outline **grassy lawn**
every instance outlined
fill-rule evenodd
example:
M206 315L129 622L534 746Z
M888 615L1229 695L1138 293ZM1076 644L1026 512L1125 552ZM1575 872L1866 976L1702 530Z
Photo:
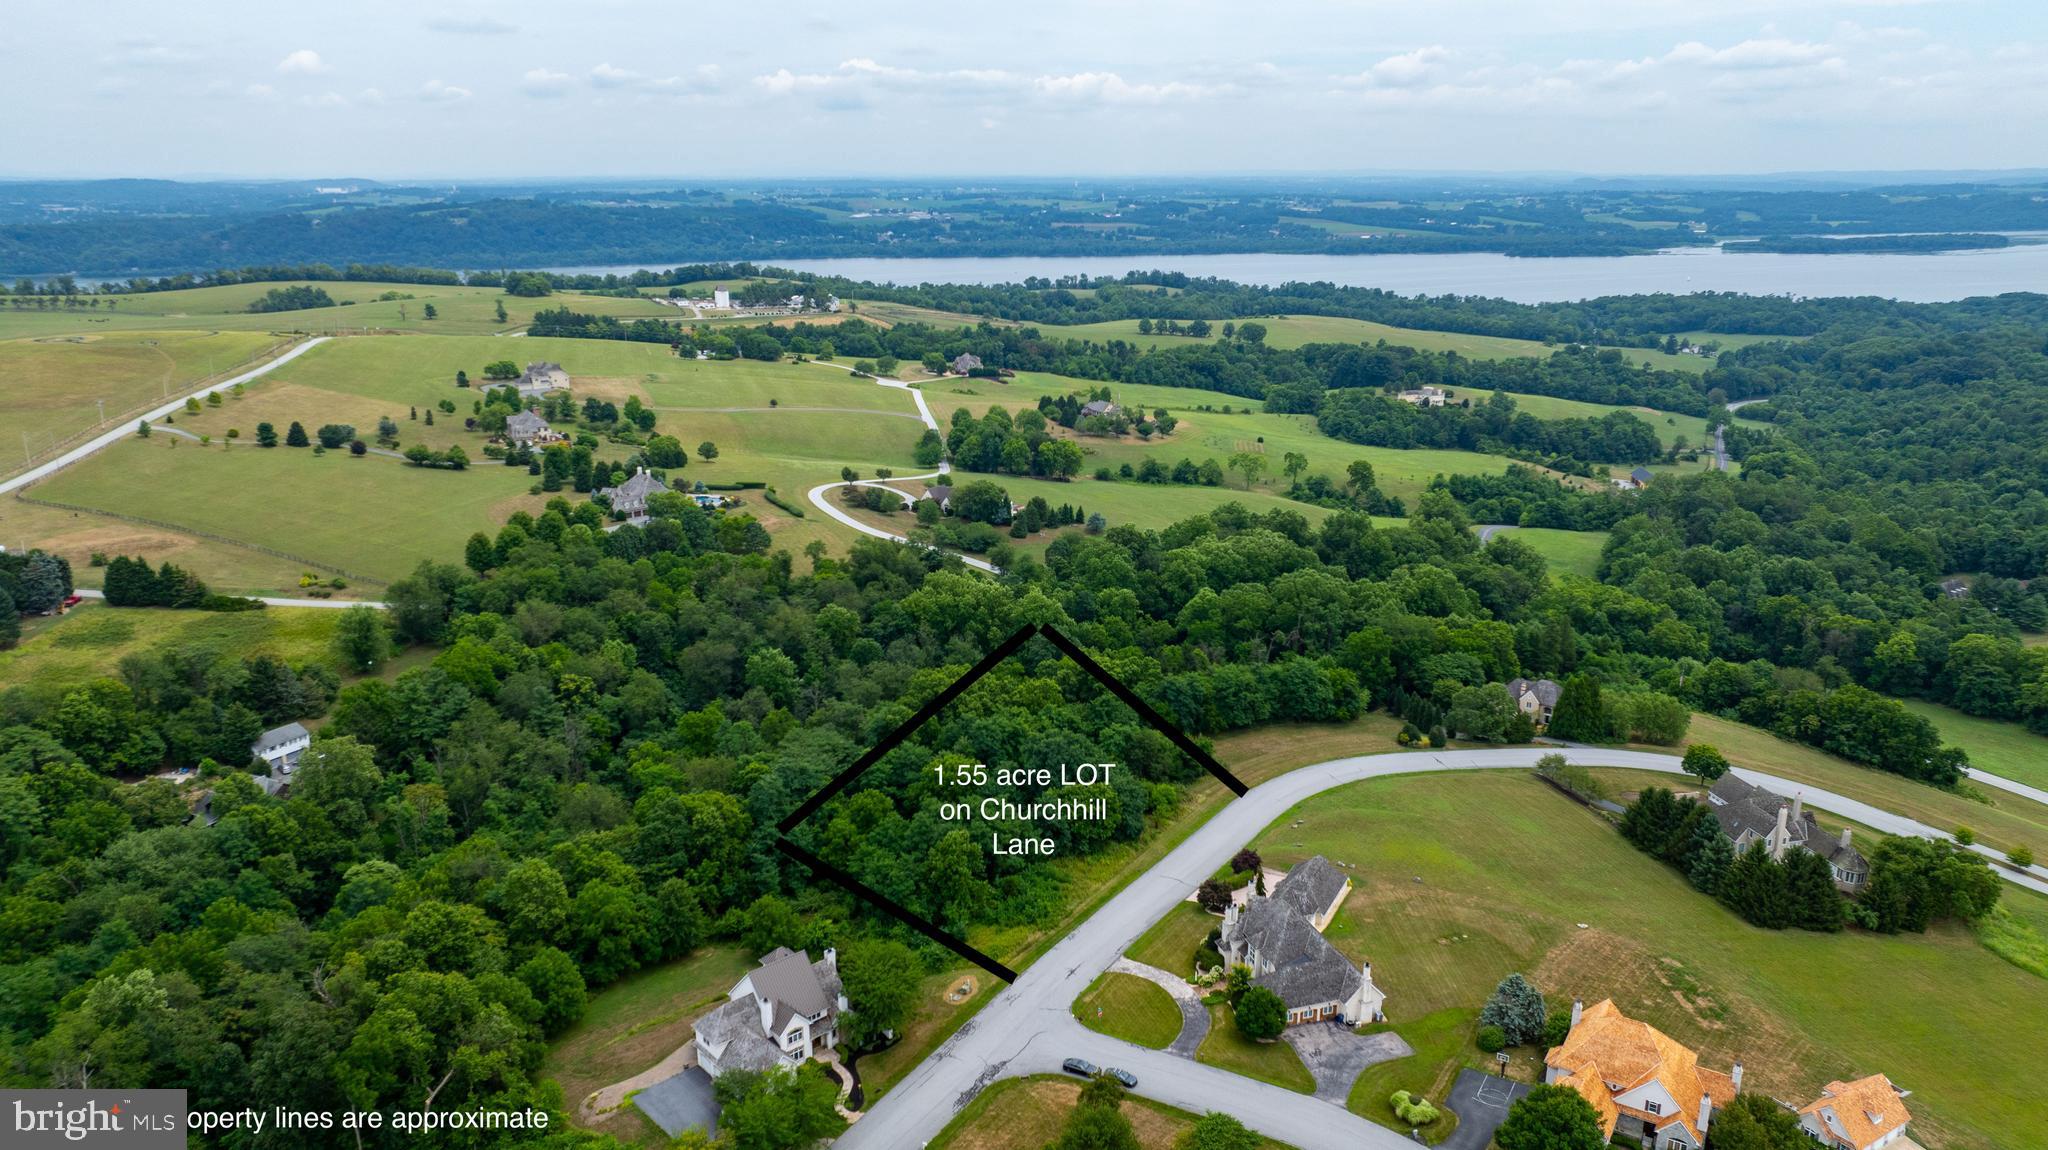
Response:
M1518 528L1495 535L1495 539L1512 538L1528 545L1546 560L1553 575L1572 574L1591 579L1595 578L1601 554L1608 537L1607 532L1586 532L1549 528Z
M1226 1005L1209 1006L1211 1018L1210 1030L1197 1052L1197 1061L1301 1093L1312 1095L1316 1087L1313 1078L1291 1046L1281 1041L1262 1043L1244 1037L1236 1028L1231 1008Z
M686 958L640 972L592 994L584 1018L550 1044L541 1072L561 1083L569 1112L573 1117L588 1094L649 1069L690 1039L690 1021L723 1000L727 991L754 963L734 946L708 947ZM593 1127L635 1140L643 1130L638 1111L627 1104Z
M1751 727L1703 714L1694 714L1687 741L1715 745L1737 766L1748 767L1831 790L1936 827L1950 829L1960 825L1971 827L1983 843L2005 850L2027 844L2040 854L2048 850L2048 806L1989 788L1972 787L1969 794L1943 791L1909 779L1863 767ZM1981 795L1984 801L1974 801L1970 794Z
M1165 1049L1179 1034L1183 1023L1179 1008L1165 990L1152 982L1134 975L1110 972L1101 976L1073 1004L1072 1011L1076 1019L1089 1029L1151 1049Z
M537 311L566 306L580 313L614 315L626 320L642 318L687 319L689 314L642 297L613 297L564 292L538 298L508 297L495 288L364 282L314 282L335 301L335 306L282 312L251 313L246 308L271 289L308 281L277 281L117 296L112 308L47 311L0 309L0 338L80 332L102 333L133 330L220 329L260 332L305 331L320 333L370 330L419 332L448 335L482 335L525 328ZM494 313L501 299L508 319L499 324ZM431 302L438 316L427 320L423 310ZM385 293L395 293L410 299L379 300Z
M1053 1076L1000 1079L978 1094L928 1145L929 1150L1039 1150L1057 1135L1078 1102L1081 1084L1077 1079ZM1128 1096L1121 1108L1144 1150L1171 1150L1198 1116L1136 1096ZM1283 1144L1264 1139L1259 1150L1287 1150Z
M297 583L306 566L217 540L206 539L184 532L129 522L100 514L44 507L15 498L0 499L0 541L11 547L38 546L69 559L77 587L100 588L103 572L89 564L91 553L142 555L157 564L167 560L198 575L217 591L292 596L302 594ZM336 598L376 595L376 586L364 584L336 592Z
M421 560L455 561L466 536L478 530L494 532L514 508L538 509L544 500L526 494L533 480L523 471L490 464L459 472L426 470L378 456L352 457L335 451L319 457L306 450L208 447L164 434L120 443L34 487L39 498L145 518L295 554L342 571L387 581L405 576Z
M196 388L201 380L230 370L287 341L258 332L172 331L168 332L92 334L0 341L0 420L12 432L3 446L10 454L21 448L17 436L24 433L38 460L95 427L115 425L131 413ZM18 454L8 455L0 470L14 471L29 462Z
M1972 764L1993 774L2041 788L2048 788L2048 738L2030 731L2020 724L1972 716L1942 705L1919 700L1901 700L1908 709L1934 723L1945 742L1962 747L1969 753Z
M900 1041L885 1049L860 1057L858 1066L869 1103L881 1096L973 1016L1004 984L977 967L963 966L923 979L919 996ZM957 1002L950 1000L953 994L971 982L972 988Z
M1546 357L1560 349L1539 341L1399 327L1346 317L1300 315L1256 320L1268 329L1267 344L1280 348L1294 348L1309 343L1386 343L1430 351L1452 351L1471 359ZM1079 325L1039 325L1047 337L1079 338L1102 343L1118 339L1139 347L1180 346L1202 342L1186 335L1139 335L1136 320L1119 320ZM1622 348L1621 353L1632 362L1664 369L1703 372L1712 362L1701 357L1674 355L1644 349ZM1212 321L1210 340L1220 339L1221 321Z
M0 688L23 687L35 693L59 694L90 679L116 674L121 659L136 652L172 647L245 657L268 653L292 664L310 662L334 666L329 648L339 612L312 608L276 608L228 614L185 610L112 608L88 601L61 618L49 620L10 650L0 651Z
M1182 903L1138 938L1125 953L1134 960L1185 977L1194 975L1194 952L1220 924L1220 918L1206 913L1192 903Z
M2008 1056L2010 1038L2048 1025L2048 997L2040 980L1988 952L1967 929L1947 925L1925 935L1816 934L1757 930L1691 889L1676 872L1634 851L1606 823L1518 771L1415 776L1365 782L1325 793L1288 812L1253 843L1270 862L1285 866L1317 852L1354 866L1355 889L1327 936L1351 958L1371 961L1392 1023L1420 1052L1353 1090L1362 1113L1394 1088L1424 1089L1435 1101L1469 1055L1461 1037L1477 1007L1505 973L1523 971L1556 1002L1612 997L1626 1010L1699 1050L1706 1065L1724 1067L1741 1057L1754 1087L1776 1097L1808 1099L1828 1080L1882 1071L1913 1086L1916 1136L1930 1146L2036 1146L2030 1066ZM2010 890L2005 897L2035 922L2044 899Z
M1399 1034L1415 1052L1411 1055L1366 1068L1352 1085L1346 1107L1354 1113L1405 1134L1411 1128L1400 1120L1387 1101L1397 1091L1405 1090L1438 1106L1440 1118L1422 1133L1430 1144L1439 1142L1456 1128L1457 1116L1443 1105L1459 1070L1468 1066L1490 1071L1496 1067L1491 1056L1481 1053L1475 1045L1478 1013L1476 1009L1448 1008L1402 1024L1379 1023L1363 1029L1368 1032L1391 1030Z
M1652 427L1665 447L1670 447L1676 436L1683 436L1689 445L1697 447L1711 443L1711 432L1704 418L1637 406L1618 406L1545 396L1510 392L1506 394L1515 401L1517 410L1547 420L1570 418L1599 419L1617 411L1625 411L1641 419ZM1474 407L1482 406L1494 393L1479 389L1465 389L1457 392L1456 399L1469 399Z

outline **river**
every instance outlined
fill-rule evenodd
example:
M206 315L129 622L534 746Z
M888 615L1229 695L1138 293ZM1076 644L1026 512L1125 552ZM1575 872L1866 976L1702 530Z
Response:
M861 280L896 283L1012 283L1030 276L1119 275L1132 270L1165 270L1259 285L1322 281L1348 286L1381 288L1406 295L1477 295L1530 303L1578 300L1595 296L1715 291L1819 297L1875 295L1917 302L1936 302L2022 291L2048 291L2048 244L2022 243L2003 248L1927 254L1731 254L1716 247L1682 248L1629 257L1519 258L1487 253L1358 255L1238 254L1145 257L869 258L771 261L780 266Z

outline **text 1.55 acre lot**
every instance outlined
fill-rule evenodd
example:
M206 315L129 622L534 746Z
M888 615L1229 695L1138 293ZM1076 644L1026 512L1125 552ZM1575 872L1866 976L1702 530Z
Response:
M938 814L948 822L998 824L989 834L992 855L1053 855L1057 840L1039 833L1019 833L1021 828L1034 832L1046 822L1101 821L1109 818L1109 781L1116 763L1063 764L1059 767L998 767L978 764L937 764L932 767L942 788L982 789L990 786L1041 792L1055 787L1067 792L1023 801L1004 795L985 795L941 801ZM1067 788L1087 788L1098 793L1070 792Z

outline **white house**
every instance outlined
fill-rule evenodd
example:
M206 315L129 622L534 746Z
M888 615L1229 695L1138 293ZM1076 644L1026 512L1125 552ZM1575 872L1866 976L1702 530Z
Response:
M1646 1023L1625 1016L1610 998L1587 1008L1575 999L1566 1041L1546 1053L1545 1083L1570 1085L1586 1098L1600 1119L1605 1140L1612 1141L1617 1134L1640 1140L1645 1150L1698 1150L1705 1145L1714 1112L1729 1105L1740 1090L1743 1069L1738 1061L1729 1074L1699 1066L1696 1053Z
M1315 856L1292 868L1267 896L1252 895L1242 906L1233 904L1224 913L1218 949L1227 964L1251 968L1253 984L1272 990L1286 1004L1288 1025L1331 1020L1347 1026L1383 1020L1385 995L1372 981L1370 963L1357 967L1321 935L1351 889L1350 879L1321 856Z
M1902 1101L1910 1092L1900 1089L1881 1073L1851 1082L1831 1081L1817 1100L1798 1110L1800 1127L1819 1144L1839 1150L1880 1150L1903 1137L1912 1117Z
M838 1016L848 1008L837 969L835 949L826 948L821 959L813 963L806 953L777 947L728 992L728 1002L693 1022L697 1064L713 1078L732 1068L763 1071L782 1065L794 1068L821 1050L836 1048Z
M263 761L273 775L288 775L296 766L300 757L311 744L310 732L301 723L293 722L263 732L251 746L251 758Z
M1448 396L1444 389L1433 385L1426 385L1420 388L1401 391L1398 395L1399 400L1418 406L1439 407L1445 406Z
M540 416L530 411L518 411L506 417L502 438L509 443L523 446L544 445L562 441L565 437L555 430Z
M728 289L721 287L716 287L713 292L712 301L712 307L719 309L730 309L732 305L730 293Z

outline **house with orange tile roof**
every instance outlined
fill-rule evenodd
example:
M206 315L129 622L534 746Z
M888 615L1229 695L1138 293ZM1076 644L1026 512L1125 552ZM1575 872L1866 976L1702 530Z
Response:
M1646 1150L1703 1148L1714 1113L1732 1102L1740 1087L1743 1067L1738 1062L1729 1074L1700 1066L1696 1053L1646 1023L1627 1017L1609 998L1588 1008L1574 1000L1571 1028L1564 1042L1547 1053L1545 1082L1573 1086L1592 1104L1610 1141L1618 1134L1640 1139Z
M1801 1128L1821 1145L1847 1150L1878 1150L1902 1138L1912 1118L1903 1101L1910 1092L1900 1089L1881 1073L1850 1082L1830 1081L1819 1099L1798 1110Z

